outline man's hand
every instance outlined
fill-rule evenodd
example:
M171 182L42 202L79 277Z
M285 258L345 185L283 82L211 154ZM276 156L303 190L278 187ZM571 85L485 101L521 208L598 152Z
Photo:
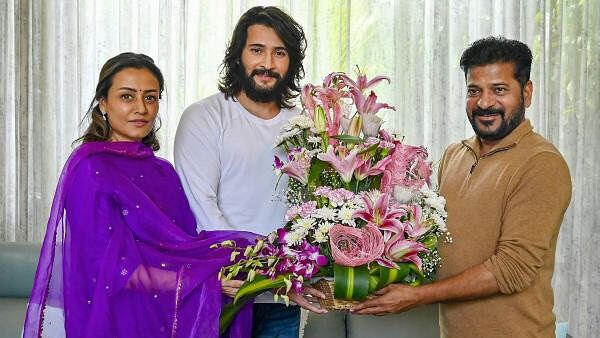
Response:
M320 314L327 313L327 310L315 305L314 302L319 301L314 297L325 299L326 297L323 293L311 287L304 287L303 293L298 294L292 290L288 293L289 299L295 303L299 306L305 309L314 313Z
M470 300L496 294L500 291L494 276L483 264L479 264L468 269L459 274L449 278L429 284L413 287L400 284L392 284L382 289L375 292L376 297L362 302L351 309L351 313L381 315L402 312L413 308L419 305L448 301Z
M360 303L353 307L350 311L356 314L362 314L383 315L402 312L420 305L419 293L417 292L418 288L399 284L391 284L379 290L374 293L376 296Z
M242 280L221 280L221 285L222 293L232 298L234 298L236 293L243 284L246 281Z

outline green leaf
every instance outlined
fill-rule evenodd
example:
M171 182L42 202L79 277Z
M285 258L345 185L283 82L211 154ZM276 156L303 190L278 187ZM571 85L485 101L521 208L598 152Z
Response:
M426 249L432 250L436 247L437 243L437 238L435 235L431 234L429 235L427 235L422 241L422 243L428 248Z
M403 280L411 271L409 265L413 263L398 263L399 269L392 269L384 267L380 267L380 274L379 272L380 279L378 284L377 289L380 289L392 283L399 282Z
M377 275L371 274L369 277L369 285L368 292L369 294L377 290L379 285L380 277Z
M405 263L403 264L408 264L409 267L411 272L412 272L417 276L421 279L420 280L424 279L425 277L423 273L418 268L414 263Z
M352 300L361 300L366 299L369 290L370 276L369 271L366 265L355 267L342 266L334 263L334 297L339 299Z
M235 316L246 302L267 290L279 288L285 285L284 279L290 275L279 276L274 280L261 275L256 275L253 281L248 281L243 284L237 292L233 302L223 307L221 312L219 326L220 324L220 334L222 335L227 329Z
M374 151L378 148L379 144L378 143L374 143L376 144L373 144L359 152L359 154L362 154L372 152L371 157L374 155Z
M365 141L361 138L356 136L348 135L336 135L330 137L338 140L342 142L355 144L362 143Z
M314 157L311 164L309 173L308 182L309 185L316 185L317 180L319 179L323 171L327 168L328 164L327 162L322 161L315 157Z
M220 317L219 321L219 325L220 335L223 335L228 328L235 317L235 316L248 301L252 299L252 297L247 297L242 300L235 303L230 303L223 307Z
M261 275L257 275L252 282L245 282L240 288L236 294L233 303L235 304L241 299L245 297L253 297L267 290L278 288L285 286L285 279L289 275L281 275L273 280Z

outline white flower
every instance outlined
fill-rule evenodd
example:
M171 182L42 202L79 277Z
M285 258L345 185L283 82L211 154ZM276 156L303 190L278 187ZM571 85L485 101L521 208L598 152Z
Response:
M435 212L430 215L430 216L433 221L437 224L439 230L443 232L447 231L447 227L444 218L438 213Z
M338 215L340 219L340 222L350 226L355 227L356 225L353 215L355 211L355 209L349 208L347 206L343 206L339 211Z
M274 148L278 147L283 141L286 141L280 136L282 135L278 135L275 140L272 146Z
M313 229L315 223L315 219L313 218L301 218L296 220L292 226L293 231L294 230L298 230L302 229L302 230L307 232L309 230Z
M305 237L306 237L307 231L306 229L298 229L294 231L292 231L287 233L284 238L286 242L288 242L290 246L292 246L300 244Z
M309 142L307 143L317 144L321 143L322 139L320 137L314 136L308 136L307 141Z
M362 114L363 121L362 128L363 135L366 137L376 137L379 132L381 126L383 122L382 119L374 114Z
M288 120L288 124L292 126L297 126L301 129L306 129L314 127L314 123L312 119L309 117L305 115L296 115Z
M364 209L365 207L364 201L362 199L360 195L356 195L355 197L350 200L347 201L341 206L349 209L357 210L360 209Z
M318 148L315 149L307 151L308 156L311 158L316 157L317 154L322 153L322 149Z
M317 232L320 232L324 234L328 234L329 231L333 224L329 222L322 222L324 223L320 224L317 230Z
M446 202L444 197L435 195L437 196L426 197L424 198L424 202L432 208L440 212L441 213L445 214L445 206Z
M326 220L335 221L337 217L337 210L326 207L322 207L324 208L317 209L316 212L316 216L319 218Z
M323 223L319 225L319 226L315 232L313 237L314 237L315 242L320 243L327 242L329 239L329 235L328 237L329 230L333 224L329 222L323 222Z
M283 133L281 133L280 137L284 139L288 139L301 133L301 130L297 128L295 128L291 130Z
M317 243L323 243L328 241L328 237L327 233L324 233L320 231L316 231L314 235L314 241Z
M293 127L293 126L288 129L289 126L287 126L282 129L284 129L276 138L275 142L273 143L273 147L277 147L278 145L291 138L301 133L302 131L303 130Z
M395 200L399 203L403 204L407 204L411 202L416 196L416 192L410 189L400 186L394 186L393 191L393 196Z

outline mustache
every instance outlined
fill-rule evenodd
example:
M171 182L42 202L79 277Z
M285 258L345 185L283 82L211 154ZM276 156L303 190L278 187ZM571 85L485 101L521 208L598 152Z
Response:
M274 78L278 80L281 79L281 75L278 73L272 70L268 69L255 69L250 73L250 77L252 77L256 75L265 75Z
M472 111L472 115L475 116L482 116L497 115L504 116L505 112L503 109L499 109L489 108L487 109L477 108Z

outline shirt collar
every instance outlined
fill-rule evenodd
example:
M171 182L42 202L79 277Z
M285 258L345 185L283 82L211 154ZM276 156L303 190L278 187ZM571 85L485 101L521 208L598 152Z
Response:
M498 142L488 153L491 153L497 150L507 148L511 148L515 146L527 135L534 129L529 119L525 119L510 133ZM476 152L477 156L481 156L480 152L481 146L480 138L476 135L475 135L470 138L462 141L463 144L469 147Z

